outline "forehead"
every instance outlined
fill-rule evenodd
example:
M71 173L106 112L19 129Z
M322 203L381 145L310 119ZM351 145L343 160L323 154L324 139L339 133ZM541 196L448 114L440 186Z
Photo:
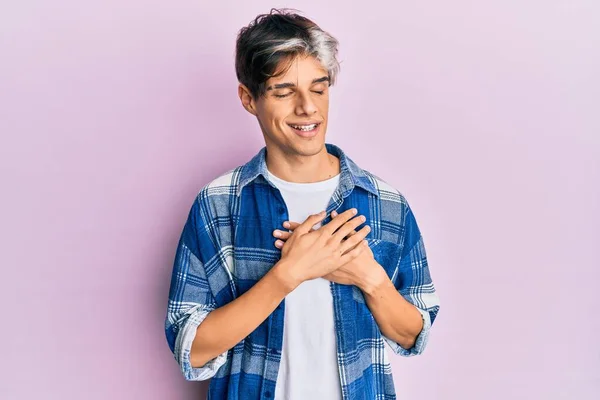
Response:
M282 60L278 66L277 72L287 68L281 75L269 78L266 82L267 86L278 83L285 83L289 82L301 85L306 84L310 85L314 79L320 78L328 75L328 71L323 66L319 60L312 56L298 56L294 58Z

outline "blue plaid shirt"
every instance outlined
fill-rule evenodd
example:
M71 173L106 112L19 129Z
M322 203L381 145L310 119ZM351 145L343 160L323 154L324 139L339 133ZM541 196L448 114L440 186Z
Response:
M198 326L210 312L230 302L247 291L271 269L281 256L281 251L274 246L273 230L282 228L282 222L288 219L287 209L279 190L269 181L265 159L267 147L263 147L250 161L218 177L202 188L192 205L179 242L173 267L165 327L167 341L187 381L211 379L207 399L268 399L274 396L283 340L285 300L254 331L235 346L198 369L190 365L190 349ZM372 228L367 239L377 261L381 264L400 293L421 312L424 326L412 348L406 349L382 334L366 303L361 290L354 286L330 283L333 297L339 371L344 399L396 399L394 382L384 346L388 344L395 354L413 356L422 353L426 345L431 326L439 310L439 301L429 271L423 240L412 211L403 195L373 174L360 168L337 146L327 143L327 151L340 159L340 180L327 208L327 217L324 224L331 220L330 214L334 209L339 213L354 207L367 218L366 223Z

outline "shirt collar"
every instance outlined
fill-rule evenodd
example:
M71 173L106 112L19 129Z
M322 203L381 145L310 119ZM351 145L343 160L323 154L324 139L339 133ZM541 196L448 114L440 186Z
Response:
M344 198L356 185L377 196L379 195L379 191L367 174L343 152L341 148L329 143L325 143L326 148L329 153L339 158L340 162L340 176L339 187ZM242 166L237 192L237 196L241 195L242 189L250 182L261 176L269 183L268 172L266 162L266 146L264 146L252 159Z

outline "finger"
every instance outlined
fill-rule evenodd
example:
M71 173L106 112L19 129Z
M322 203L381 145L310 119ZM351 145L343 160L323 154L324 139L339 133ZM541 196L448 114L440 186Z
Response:
M300 224L299 222L287 221L286 220L283 224L283 226L287 229L291 230L295 230Z
M355 207L347 210L342 213L337 215L328 223L323 227L319 230L322 230L324 234L331 235L339 228L358 213L358 211Z
M280 249L283 247L284 242L280 240L276 240L275 242L275 246Z
M346 239L357 233L357 232L355 229L351 231L346 237Z
M308 233L312 228L315 225L326 217L326 211L321 211L320 213L311 215L303 222L297 226L294 232L296 232L301 235Z
M358 244L365 238L370 231L370 227L367 225L360 230L350 238L345 241L341 243L340 249L343 254Z
M274 230L273 232L273 236L279 239L283 240L287 240L291 236L292 232L279 230Z
M347 222L341 227L333 234L332 239L337 242L340 242L356 228L361 225L366 221L366 217L361 215L362 216L358 216Z
M346 239L350 237L356 233L357 233L356 230L352 230L345 238ZM332 211L331 216L334 217L338 215L337 211Z
M344 238L342 241L344 241L348 239L352 236L357 233L354 229L351 233L350 233L345 237Z
M356 230L352 230L345 238L346 239L351 236L355 234L356 232ZM333 218L338 215L337 211L333 210L331 214L332 218Z
M341 260L342 265L358 257L362 252L366 250L368 246L368 241L364 240L357 245L346 253L342 255Z

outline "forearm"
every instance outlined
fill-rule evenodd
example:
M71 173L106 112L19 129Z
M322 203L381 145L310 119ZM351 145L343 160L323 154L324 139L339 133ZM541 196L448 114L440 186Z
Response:
M371 278L363 283L361 288L363 292L367 304L382 333L389 338L400 344L403 348L408 349L414 345L416 338L423 328L423 320L420 312L398 292L383 270L382 271L384 276L371 274ZM372 278L376 276L379 278Z
M268 317L284 298L284 297L296 287L282 271L285 270L279 262L261 279L251 288L241 296L226 305L211 312L198 327L192 346L190 354L190 359L192 367L201 367L213 358L233 347L253 331Z

